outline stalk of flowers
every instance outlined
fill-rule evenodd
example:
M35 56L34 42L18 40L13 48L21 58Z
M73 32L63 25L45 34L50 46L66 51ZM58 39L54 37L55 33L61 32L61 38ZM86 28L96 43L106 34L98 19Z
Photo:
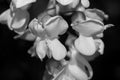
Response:
M51 61L46 65L46 69L49 74L53 76L54 77L50 80L87 80L92 78L93 74L92 68L91 67L89 63L83 56L91 56L98 52L103 55L104 48L104 44L102 40L100 39L101 37L102 39L104 30L105 30L109 27L114 26L111 24L104 25L103 20L108 18L108 17L103 11L96 9L91 9L87 8L90 6L89 0L49 0L49 2L47 8L40 14L36 17L30 21L30 16L28 10L32 4L33 3L37 2L37 0L24 0L26 1L20 0L12 0L10 4L10 8L4 12L0 15L0 22L3 23L7 24L9 29L14 31L15 32L19 34L13 38L20 38L31 41L34 41L34 45L27 51L33 56L37 56L36 55L43 61L43 60L47 54L48 58L53 59L53 61ZM78 33L78 37L71 36L70 33L68 39L66 40L66 44L67 44L69 48L68 52L65 46L59 41L59 35L63 35L67 30L70 26L71 27ZM69 23L61 16L61 14L66 16L70 15L72 16L71 20L71 24L67 24ZM57 65L62 66L62 68L58 69L54 66ZM67 55L70 59L71 60L66 60L65 58ZM59 64L56 63L61 63Z

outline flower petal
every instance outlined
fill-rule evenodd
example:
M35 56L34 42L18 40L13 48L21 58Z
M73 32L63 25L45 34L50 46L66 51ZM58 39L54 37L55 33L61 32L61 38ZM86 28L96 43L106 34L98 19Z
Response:
M12 30L11 26L10 26L12 21L12 17L10 11L10 9L8 9L1 14L0 15L0 23L4 23L8 25L9 29Z
M90 4L89 0L81 0L81 4L84 5L82 6L86 8L90 6Z
M36 45L36 52L38 56L42 61L43 59L46 55L47 53L47 49L48 49L45 41L43 40L44 41L39 41Z
M88 77L85 72L84 72L76 65L69 65L68 68L70 73L76 78L80 80L88 80Z
M36 38L36 36L32 34L29 30L27 30L22 34L20 34L14 37L16 40L18 38L30 41L34 41Z
M57 2L63 5L67 5L73 2L75 0L56 0Z
M56 16L51 18L46 22L45 27L45 29L48 35L48 36L53 38L54 37L58 37L58 35L64 34L68 28L68 24L67 23L63 18L59 16Z
M96 51L96 48L95 43L92 37L86 37L82 35L79 35L79 38L75 40L75 44L74 42L75 47L80 53L84 55L89 56L93 55Z
M86 72L87 78L91 79L93 75L93 71L90 65L86 59L81 55L80 56L79 51L78 53L73 45L71 49L70 48L71 52L71 55L72 53L71 58L70 65L74 65L75 66L79 68L77 69L81 69L85 74ZM79 79L81 80L83 79L80 79L80 77L78 75ZM74 74L73 73L73 75L74 75Z
M96 19L102 21L104 20L102 19L107 19L108 17L108 15L107 15L102 11L98 9L86 9L84 12L87 17L89 18Z
M81 34L88 37L101 33L104 31L104 25L96 21L89 20L89 21L84 22L77 25L74 25L73 23L72 28Z
M69 7L73 8L77 8L75 7L78 6L80 0L74 0L70 5L69 3Z
M71 19L72 23L71 27L73 24L76 25L80 23L85 22L86 18L85 14L83 12L79 11L75 12Z
M98 52L102 55L104 52L104 44L102 40L100 39L95 39L96 47L98 48Z
M37 19L34 19L30 22L29 27L30 29L33 34L35 35L43 38L45 35L45 34L44 30L41 24L39 24Z
M16 8L20 8L26 5L30 4L34 2L36 2L36 0L13 0L11 1L15 4Z
M63 46L62 44L58 39L55 39L51 40L47 40L47 43L52 55L55 60L61 60L66 56L67 52L65 46L64 48L64 44Z
M11 26L16 32L23 32L26 28L29 21L29 13L27 11L19 9L18 8L15 12L15 14L12 21Z

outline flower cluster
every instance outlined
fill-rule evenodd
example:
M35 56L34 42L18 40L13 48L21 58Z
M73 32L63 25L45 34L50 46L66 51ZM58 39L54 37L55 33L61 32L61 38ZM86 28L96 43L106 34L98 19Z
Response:
M108 15L107 15L102 11L98 9L89 9L90 4L89 0L49 0L47 7L44 11L31 20L30 15L28 9L30 9L32 4L37 3L37 0L12 0L10 4L10 8L2 13L0 16L0 22L4 24L7 24L9 29L12 30L18 34L18 35L13 38L20 38L31 41L34 41L34 45L27 51L33 56L38 56L42 62L46 55L50 60L46 66L46 68L47 72L44 74L48 73L48 74L52 76L51 80L87 80L92 78L93 74L92 68L88 62L84 57L85 56L89 57L97 53L102 54L103 54L104 48L104 44L102 40L101 39L103 36L103 31L110 27L114 25L110 24L104 25L103 20L108 18ZM73 29L76 33L78 37L76 37L69 32L68 34L68 38L65 40L65 44L61 43L60 39L59 41L61 35L65 34L68 30L69 28ZM65 16L70 17L71 19L69 23L64 17ZM71 58L68 60L64 59L67 57ZM67 50L65 46L66 45L67 45L69 49ZM44 75L44 80L48 80Z

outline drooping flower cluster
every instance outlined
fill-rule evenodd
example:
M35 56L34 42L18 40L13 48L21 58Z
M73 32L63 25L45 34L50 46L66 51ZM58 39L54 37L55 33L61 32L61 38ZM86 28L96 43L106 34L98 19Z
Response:
M104 25L103 20L108 18L108 17L103 11L96 9L89 9L90 4L89 0L49 0L49 2L47 8L40 14L36 17L30 21L30 17L28 9L30 9L30 8L32 4L37 2L37 0L12 0L10 4L10 8L2 13L0 16L0 22L3 23L7 24L9 29L14 31L15 32L19 34L13 38L20 38L31 41L34 41L34 45L27 51L33 56L38 56L41 60L45 59L46 54L49 59L51 59L46 66L46 70L47 70L43 79L48 80L46 77L46 73L52 76L54 76L49 80L86 80L91 79L92 75L93 77L93 72L91 67L87 60L82 56L91 56L98 52L102 55L104 50L104 45L103 40L99 39L103 37L103 31L110 27L114 25L110 24ZM76 37L70 34L68 34L68 39L64 42L67 44L63 44L58 40L60 39L60 35L62 35L67 32L70 27L72 27L72 29L76 31L78 37ZM62 15L71 17L70 25L65 19ZM69 50L66 49L65 45L69 46ZM67 60L66 61L65 57L69 57L71 59Z

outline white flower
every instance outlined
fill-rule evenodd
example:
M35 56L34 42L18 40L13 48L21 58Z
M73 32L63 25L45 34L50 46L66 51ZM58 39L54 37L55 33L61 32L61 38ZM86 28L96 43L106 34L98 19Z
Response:
M13 14L10 9L7 9L7 10L3 12L0 16L0 21L1 23L4 22L2 23L7 24L10 30L14 30L15 32L19 33L23 32L26 28L29 20L29 13L26 11L21 9L17 9Z
M32 33L38 37L39 38L41 38L35 42L36 50L36 52L40 59L42 60L45 56L46 55L51 58L51 56L56 60L60 60L64 58L65 57L67 53L66 49L63 45L58 39L58 35L61 35L62 34L67 30L68 26L67 22L61 17L60 16L56 16L52 17L48 18L48 19L44 24L44 19L43 21L40 25L39 23L41 23L37 21L39 20L35 19L32 21L31 22L29 26L30 29ZM49 53L48 51L49 49Z
M82 54L88 56L94 55L96 52L97 51L101 53L99 54L103 54L104 43L101 40L97 39L103 37L103 35L101 36L99 35L104 33L102 32L107 29L106 28L113 26L112 24L104 25L102 21L103 21L104 18L107 18L105 14L101 11L96 9L92 10L89 10L88 8L88 10L81 12L80 11L75 14L72 19L72 23L71 25L74 30L77 31L79 36L78 39L75 40L74 44L77 50ZM98 41L97 43L95 42Z

